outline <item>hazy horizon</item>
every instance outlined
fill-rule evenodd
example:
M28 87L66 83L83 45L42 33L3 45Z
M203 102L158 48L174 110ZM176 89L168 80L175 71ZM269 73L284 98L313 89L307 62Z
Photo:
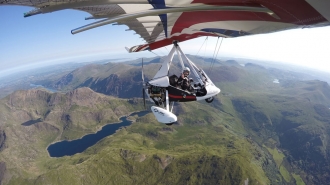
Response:
M141 57L137 58L135 57L129 58L130 54L126 54L126 56L121 58L101 58L103 57L91 59L86 58L81 60L77 60L83 57L70 58L69 60L67 59L62 59L52 60L52 62L43 62L28 64L17 67L7 69L3 70L0 71L0 78L4 78L17 73L22 72L30 71L35 69L35 70L46 67L64 65L78 63L86 63L86 65L93 63L97 63L102 61L117 62L125 62L135 60L140 58ZM256 62L260 65L265 64L263 65L267 65L267 63L271 63L274 65L280 65L280 66L288 68L289 66L293 67L293 66L297 67L301 69L305 69L311 70L316 72L317 71L329 74L330 76L330 71L324 71L306 66L302 66L295 64L276 61L269 60L265 60L253 58L246 58L238 56L222 56L221 58L217 58L217 60L254 60L254 62ZM212 58L212 56L207 56L195 55L193 56L197 56L205 58ZM143 57L146 58L165 57L163 56L159 56L156 55L148 57ZM246 62L242 62L245 63L249 63L250 61ZM194 54L189 54L192 55Z

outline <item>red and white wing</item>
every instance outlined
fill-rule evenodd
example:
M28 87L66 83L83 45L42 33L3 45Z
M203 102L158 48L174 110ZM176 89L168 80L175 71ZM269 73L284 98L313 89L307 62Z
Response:
M52 12L65 9L74 9L89 12L92 16L85 19L102 19L91 24L70 31L74 34L108 24L127 25L129 30L133 30L143 38L147 42L142 45L131 47L128 51L133 52L156 49L171 44L175 41L180 42L202 36L210 36L233 37L274 32L288 29L321 26L329 25L330 17L330 0L324 0L232 0L230 1L226 0L0 0L0 5L19 5L32 6L37 8L29 12L25 13L25 17L39 14Z

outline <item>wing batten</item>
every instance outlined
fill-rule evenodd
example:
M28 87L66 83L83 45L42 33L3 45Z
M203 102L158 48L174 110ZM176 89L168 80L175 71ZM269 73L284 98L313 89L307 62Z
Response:
M182 7L174 8L156 9L133 13L115 17L110 19L106 19L89 24L73 30L71 32L74 34L91 29L120 21L125 20L132 19L140 17L169 13L184 12L203 11L207 10L226 11L247 11L252 12L273 13L272 11L266 8L259 7L237 6L218 6L206 5L203 5L199 6L194 6Z
M165 9L167 8L165 4L165 0L148 0L148 1L154 8L155 9ZM163 29L165 33L166 38L167 36L167 14L159 14L159 17L162 23Z

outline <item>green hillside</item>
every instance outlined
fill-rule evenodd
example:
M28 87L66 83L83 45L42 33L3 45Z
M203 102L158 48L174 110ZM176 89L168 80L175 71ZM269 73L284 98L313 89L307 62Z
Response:
M271 70L255 64L238 65L235 61L221 62L211 69L206 66L206 71L214 82L222 91L211 104L205 102L175 103L174 112L178 117L178 122L171 126L162 125L156 121L152 113L142 117L135 116L130 118L134 123L103 139L82 153L58 158L50 158L46 149L48 145L56 141L77 139L89 133L94 133L107 123L118 122L118 118L131 112L143 110L141 98L135 98L137 89L141 84L141 68L138 61L124 64L111 64L90 66L78 69L55 81L64 89L70 89L81 86L87 86L102 93L117 95L122 92L131 99L122 99L97 93L88 88L80 88L63 93L52 93L39 89L24 91L18 91L0 100L0 178L3 184L240 184L247 182L251 184L327 184L329 177L329 159L330 88L327 83L315 80L309 81L293 80L286 71L278 75ZM145 71L147 78L151 78L159 67L160 59L146 60ZM174 67L174 73L178 72L180 68ZM274 83L274 79L279 79L279 83Z
M43 157L34 159L38 162L38 168L43 172L33 174L27 172L26 176L13 176L9 184L20 184L29 179L31 184L130 184L202 184L209 183L241 184L246 178L252 183L268 184L270 181L263 170L263 163L267 160L261 148L253 142L249 142L244 136L235 133L226 127L224 120L233 118L203 104L195 104L191 107L185 104L182 108L187 114L181 116L180 124L170 127L157 123L152 114L136 119L135 123L111 136L107 137L85 152L69 157L55 158ZM206 115L204 110L209 110L210 114ZM197 116L204 115L207 119ZM194 117L200 119L194 121Z
M13 173L19 176L31 174L38 174L43 171L43 168L39 168L39 163L49 158L46 148L51 142L67 139L77 139L89 133L93 133L109 122L117 122L119 117L138 110L142 110L141 105L134 100L126 100L102 95L94 92L87 88L84 88L71 91L65 94L55 93L51 93L41 89L37 89L26 91L18 91L8 96L0 101L0 121L1 129L5 136L4 142L0 156L1 161L6 163L7 169Z

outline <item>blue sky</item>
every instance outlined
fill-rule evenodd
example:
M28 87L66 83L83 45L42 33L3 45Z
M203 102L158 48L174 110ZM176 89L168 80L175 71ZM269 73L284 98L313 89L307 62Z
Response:
M75 28L85 25L96 20L84 20L84 18L90 16L88 13L74 10L66 10L24 18L23 13L30 11L32 7L12 6L0 6L0 21L1 25L0 44L0 72L10 71L14 68L24 69L28 65L34 64L32 67L54 63L58 63L72 61L88 61L101 59L151 57L156 56L148 51L138 53L128 54L124 48L144 43L142 39L132 31L124 31L129 27L108 25L74 35L72 35L70 31ZM236 57L243 57L297 64L325 71L330 72L330 26L321 28L304 29L285 31L276 33L242 37L238 38L224 39L218 56L218 60L225 56ZM193 40L184 42L180 44L183 51L190 54L196 54L206 38L199 38ZM216 43L217 38L209 38L206 47L203 47L199 54L201 55L212 56ZM169 52L164 48L153 51L159 55L165 55ZM168 51L172 46L167 46Z

